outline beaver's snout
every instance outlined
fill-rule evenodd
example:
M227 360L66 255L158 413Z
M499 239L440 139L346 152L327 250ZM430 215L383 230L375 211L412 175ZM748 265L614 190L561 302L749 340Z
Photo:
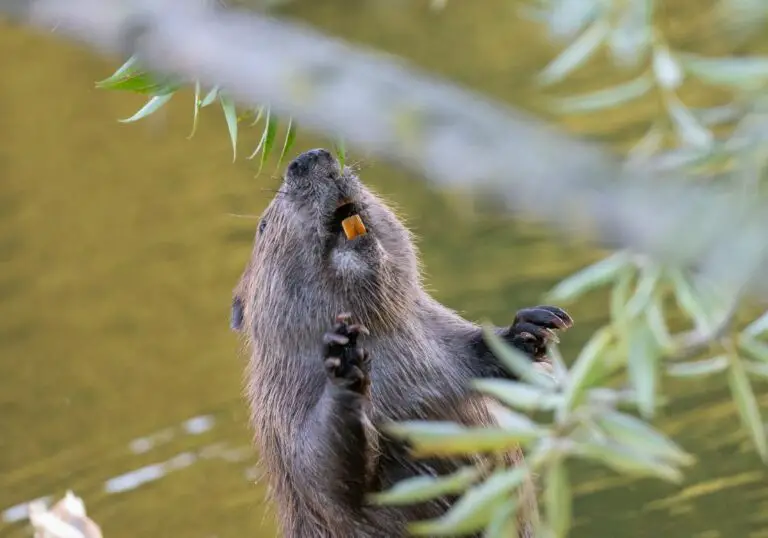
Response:
M364 220L364 206L359 199L360 190L357 186L355 176L343 174L338 160L326 149L318 148L301 153L288 165L285 176L283 192L287 192L290 199L309 209L308 214L325 220L329 234L334 238L341 237L350 241L369 233Z
M324 149L314 149L303 153L296 157L288 166L288 174L296 176L306 176L315 165L319 164L325 167L330 166L333 168L339 167L335 159L330 152Z

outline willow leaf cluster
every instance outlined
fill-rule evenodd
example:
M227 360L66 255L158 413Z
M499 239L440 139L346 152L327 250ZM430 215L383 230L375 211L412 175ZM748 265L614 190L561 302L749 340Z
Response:
M188 138L194 136L197 128L201 110L215 103L220 106L225 119L233 151L233 162L237 157L238 138L241 124L250 122L249 127L254 127L261 123L262 131L259 142L247 158L252 159L260 155L258 170L259 173L270 156L274 154L278 141L277 136L281 122L268 105L263 105L253 108L238 110L232 98L218 87L209 88L204 91L199 82L195 82L194 89L192 129ZM109 77L96 83L98 89L127 91L148 96L147 102L129 118L118 120L123 123L131 123L145 118L158 111L170 101L183 85L174 81L155 76L140 67L135 56L132 56ZM283 163L294 144L297 131L297 125L293 118L287 118L282 146L277 162L277 167ZM345 156L344 142L340 140L335 145L337 157L343 164Z

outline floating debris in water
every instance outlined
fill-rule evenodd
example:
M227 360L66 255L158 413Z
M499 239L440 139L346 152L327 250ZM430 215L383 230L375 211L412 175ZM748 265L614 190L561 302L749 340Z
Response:
M173 439L175 431L171 428L167 428L148 436L135 439L130 442L129 447L131 451L137 454L145 453L158 445L168 443Z
M131 451L138 454L145 453L159 445L167 443L171 441L179 431L179 426L176 426L163 429L150 435L132 440L129 445ZM180 429L187 434L192 435L199 435L208 431L214 427L216 421L214 415L202 415L189 418L181 423Z
M35 503L40 503L41 502L46 505L53 499L53 497L47 496L17 504L2 511L2 521L9 523L13 523L29 519L29 505Z
M105 492L114 494L134 489L145 484L159 479L165 476L168 472L184 468L194 463L198 456L191 452L183 452L166 461L148 465L142 467L107 480L104 485Z
M34 538L103 538L100 527L87 516L84 502L71 491L67 491L64 497L55 504L52 508L48 509L45 501L39 500L31 502L28 506L28 514L29 520L35 531Z
M0 522L13 524L29 519L37 530L34 538L101 538L101 531L85 514L85 508L81 499L70 491L49 510L47 506L53 501L53 497L47 496L25 501L0 510ZM241 463L255 456L251 444L232 446L226 442L221 441L208 444L197 450L183 452L165 461L149 464L108 479L102 484L106 494L120 493L135 489L165 476L170 472L188 467L200 459L209 460L217 459L232 463ZM214 415L208 414L191 417L174 426L165 428L143 437L132 440L129 444L129 450L137 455L148 452L159 445L169 443L177 434L200 435L213 429L217 423ZM246 477L251 474L246 470Z
M204 415L191 418L183 422L183 427L189 434L198 435L203 433L213 428L215 421L214 417L211 415Z

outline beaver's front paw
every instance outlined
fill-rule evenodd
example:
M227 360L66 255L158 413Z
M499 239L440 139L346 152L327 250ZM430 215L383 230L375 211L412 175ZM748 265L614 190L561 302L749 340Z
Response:
M342 314L337 317L337 322L333 329L323 336L324 348L324 364L330 380L338 386L344 387L361 394L366 393L370 384L369 373L369 358L367 353L357 341L360 334L368 334L368 330L364 326L357 324L350 325L351 314Z
M558 342L555 330L565 330L573 326L573 321L569 314L558 307L542 305L534 307L522 309L517 312L515 319L508 332L506 339L513 345L536 360L546 357L547 345L553 341Z

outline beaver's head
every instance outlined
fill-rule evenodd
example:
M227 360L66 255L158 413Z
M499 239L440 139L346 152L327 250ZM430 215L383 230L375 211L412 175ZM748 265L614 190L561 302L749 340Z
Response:
M291 323L297 329L303 327L313 331L325 329L340 311L349 311L360 321L373 326L392 324L405 306L413 301L420 284L417 257L409 232L385 203L362 184L356 175L347 167L342 168L331 153L323 149L315 149L299 155L287 167L281 187L260 218L251 259L236 290L233 308L233 327L239 330L243 325L258 334L266 324Z

